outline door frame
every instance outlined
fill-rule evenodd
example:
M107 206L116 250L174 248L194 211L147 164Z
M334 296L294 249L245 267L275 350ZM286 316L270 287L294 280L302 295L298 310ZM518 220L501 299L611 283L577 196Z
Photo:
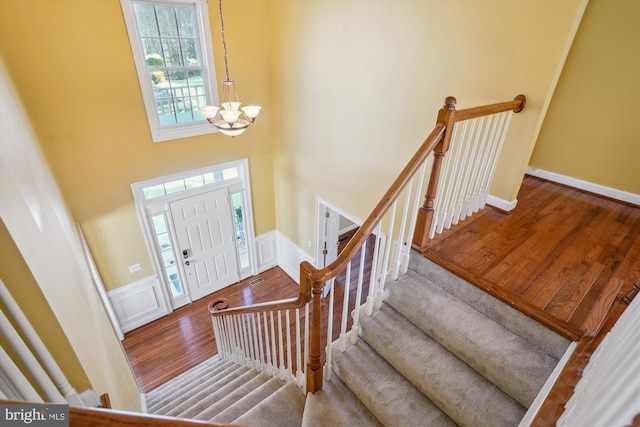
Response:
M255 234L248 158L209 166L202 168L172 174L130 184L140 223L157 279L161 285L162 295L171 311L179 307L192 302L187 283L181 254L178 254L177 238L170 207L171 202L215 190L226 189L228 198L237 193L241 194L243 206L243 217L246 230L246 243L248 251L249 266L242 268L238 267L240 280L257 274L258 269L255 245ZM173 253L184 294L174 297L170 289L171 284L164 273L164 263L150 217L164 213L169 236L172 242ZM238 173L236 177L225 179L209 184L149 199L145 198L144 189L155 186L185 179L200 175L230 169L237 168ZM233 220L234 216L232 202L229 206ZM238 246L236 241L236 256L238 256Z
M316 196L316 240L315 263L316 268L323 268L324 264L324 259L323 252L326 233L331 231L326 229L326 214L334 213L347 219L358 227L362 225L362 221L336 207L330 203ZM335 235L336 241L340 234L341 231L339 226L333 231L338 234Z

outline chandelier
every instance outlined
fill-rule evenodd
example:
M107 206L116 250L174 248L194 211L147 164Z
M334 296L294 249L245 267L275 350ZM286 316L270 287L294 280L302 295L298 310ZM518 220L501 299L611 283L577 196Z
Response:
M222 81L221 108L217 106L208 106L200 107L199 109L208 121L225 135L233 137L241 134L254 122L260 111L260 106L251 105L242 107L235 86L235 82L229 78L226 44L224 30L224 24L222 12L222 0L219 0L219 11L220 17L226 79Z

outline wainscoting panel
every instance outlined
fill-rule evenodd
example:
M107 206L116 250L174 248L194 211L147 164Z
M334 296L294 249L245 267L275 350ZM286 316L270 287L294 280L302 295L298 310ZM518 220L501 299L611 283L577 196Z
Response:
M277 232L274 230L257 236L255 240L258 263L258 271L261 272L277 266L278 262L277 237Z
M303 250L281 233L277 232L278 264L295 282L299 284L299 277L300 263L303 261L307 261L314 264L314 259Z
M170 311L163 296L160 284L156 276L151 276L138 281L124 286L109 292L108 294L117 316L119 322L123 331L127 332L152 321L158 318L170 313Z

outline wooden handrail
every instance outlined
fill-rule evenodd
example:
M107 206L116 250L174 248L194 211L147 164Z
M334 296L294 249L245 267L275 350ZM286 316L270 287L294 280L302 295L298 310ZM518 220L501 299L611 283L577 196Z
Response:
M522 111L526 105L526 97L521 94L515 97L513 101L504 102L492 104L455 111L454 116L454 121L457 122L489 115L509 111L513 111L514 113L518 113Z
M231 426L228 424L223 424L161 416L108 409L75 407L71 406L69 409L69 423L70 427L112 427L116 426L121 427L184 427L207 426L216 427Z
M191 427L198 426L227 427L231 425L227 424L214 423L195 420L183 419L140 413L108 409L69 406L69 425L72 427L112 427L116 426L123 427ZM18 401L0 400L2 404L29 404L32 402Z
M338 275L354 258L405 188L428 157L433 153L434 161L424 204L419 210L412 245L418 248L425 246L433 212L433 201L436 194L442 161L445 154L448 150L455 122L482 116L508 111L521 112L526 103L525 95L517 95L515 100L455 111L456 98L447 96L444 106L439 110L435 127L370 214L331 264L319 270L306 260L300 264L300 292L298 297L289 299L227 309L227 302L223 300L214 300L209 307L211 314L215 317L231 314L237 314L271 310L283 310L300 308L311 301L311 333L309 349L309 361L306 372L307 390L313 393L322 389L321 343L321 301L322 291L327 282Z

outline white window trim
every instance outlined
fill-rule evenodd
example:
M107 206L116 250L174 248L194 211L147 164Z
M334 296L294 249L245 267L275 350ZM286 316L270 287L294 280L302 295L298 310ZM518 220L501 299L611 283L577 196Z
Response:
M142 93L153 142L158 142L219 132L217 128L208 123L206 119L198 122L182 123L171 125L161 125L156 112L157 108L152 87L149 80L140 36L138 32L133 4L133 0L120 0L138 77ZM150 3L187 4L194 5L196 9L196 17L199 36L204 46L201 59L206 65L207 71L203 76L206 97L209 105L219 105L216 81L216 77L207 0L151 0Z

